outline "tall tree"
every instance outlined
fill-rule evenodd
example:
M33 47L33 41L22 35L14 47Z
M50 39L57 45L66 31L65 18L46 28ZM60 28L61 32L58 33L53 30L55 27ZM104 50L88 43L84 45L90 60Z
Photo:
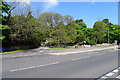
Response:
M98 21L97 23L96 21L93 27L94 32L93 36L94 34L94 38L96 42L97 43L102 43L104 40L105 35L106 36L105 32L107 31L106 28L106 24L102 22Z
M19 49L19 46L24 45L28 45L32 44L33 46L37 46L41 45L42 41L43 43L44 37L43 33L41 33L41 28L39 24L38 20L33 17L31 12L29 12L27 16L22 15L14 16L12 18L11 27L10 25L11 29L10 32L11 32L10 36L11 35L12 42L18 46Z
M87 26L85 22L84 23L83 19L79 19L81 20L75 20L76 24L78 24L80 27L87 28Z
M116 40L120 43L120 25L111 24L113 25L109 25L109 33L110 39L110 43L114 43L115 39Z
M6 46L9 45L10 41L9 36L9 31L10 27L8 25L7 20L8 22L8 18L10 7L10 5L6 2L2 0L2 2L0 2L0 7L2 12L0 12L0 18L2 22L0 22L0 31L2 31L2 34L0 34L0 40L2 40L3 48L6 44Z
M103 19L102 22L106 24L109 24L109 19Z

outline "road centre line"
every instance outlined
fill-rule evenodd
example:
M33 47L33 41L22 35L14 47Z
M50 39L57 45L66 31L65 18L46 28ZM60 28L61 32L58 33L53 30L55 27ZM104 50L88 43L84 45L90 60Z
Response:
M82 57L85 58L89 58L91 56L85 56L87 57Z
M72 59L72 61L74 61L82 59L83 58L79 58L75 59Z
M95 54L98 55L103 55L101 54Z
M82 59L89 58L91 56L87 56L85 57L73 59L71 60L74 61Z
M50 65L54 65L60 63L58 62L53 62L55 63L50 63L42 65L35 66L29 67L18 69L10 70L10 72L12 72L24 70L35 68L42 67ZM83 59L89 58L91 56L86 56L86 57L74 59L71 60L73 61Z
M50 63L42 65L35 66L29 67L18 69L10 70L10 72L20 71L25 70L36 68L40 67L44 67L45 66L58 64L60 62L53 62L55 63Z
M73 59L71 60L74 61L87 58L91 57L92 56L87 56L85 57ZM101 54L95 54L98 56L99 55L103 55L103 53Z
M12 72L24 70L35 68L40 67L51 65L58 64L60 62L53 62L55 63L50 63L42 65L35 66L29 67L19 69L9 70ZM71 60L73 61L77 60L84 59L91 57L92 56L87 56L85 57L73 59ZM116 69L114 72L117 71ZM99 55L98 53L97 55ZM110 75L109 73L108 75ZM102 54L101 53L101 55L102 55Z

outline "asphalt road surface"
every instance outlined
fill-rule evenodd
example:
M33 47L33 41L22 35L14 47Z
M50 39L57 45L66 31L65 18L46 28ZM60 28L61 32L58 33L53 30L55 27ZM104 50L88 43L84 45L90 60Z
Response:
M85 52L77 54L61 55L50 55L48 54L25 57L15 58L11 58L3 59L2 62L2 71L3 69L2 76L4 78L97 78L106 73L118 67L118 50L108 49L104 50L102 50L89 52Z

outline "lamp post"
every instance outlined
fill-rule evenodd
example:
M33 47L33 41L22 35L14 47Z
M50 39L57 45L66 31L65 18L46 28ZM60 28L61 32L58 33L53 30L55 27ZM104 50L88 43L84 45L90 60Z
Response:
M109 25L108 27L108 45L109 43Z

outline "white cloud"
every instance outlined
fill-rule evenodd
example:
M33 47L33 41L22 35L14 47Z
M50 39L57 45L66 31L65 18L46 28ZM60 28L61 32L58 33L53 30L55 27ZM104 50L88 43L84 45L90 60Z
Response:
M30 0L13 0L17 2L22 2L24 4L30 4Z
M44 0L44 6L43 4L44 11L49 11L49 9L51 9L58 5L59 4L58 0Z

